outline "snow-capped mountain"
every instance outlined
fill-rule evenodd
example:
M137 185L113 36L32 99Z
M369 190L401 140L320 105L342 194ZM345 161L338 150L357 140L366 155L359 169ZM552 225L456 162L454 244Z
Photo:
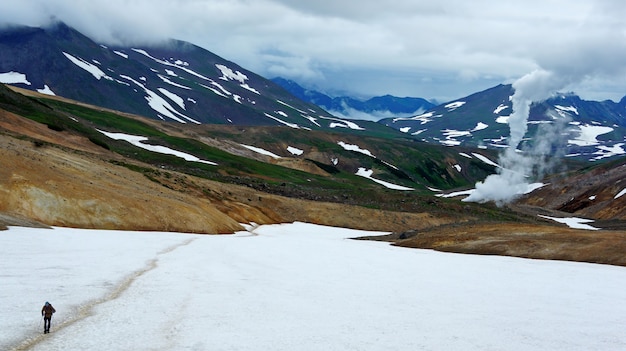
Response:
M99 44L64 24L59 23L47 28L11 27L0 30L0 82L52 95L56 95L96 105L167 121L196 124L205 123L247 125L284 125L295 128L314 129L326 129L341 128L357 130L366 130L361 125L332 116L318 106L300 100L270 81L206 50L186 42L172 40L159 46L112 47ZM374 123L370 123L371 128L381 128Z
M360 119L366 119L377 120L388 117L395 116L409 116L414 114L423 112L435 106L436 105L422 98L414 97L399 97L388 95L374 97L366 100L362 100L348 96L332 97L316 90L307 89L292 80L276 77L271 80L284 88L295 96L303 100L317 105L338 116Z
M552 153L559 152L568 157L595 161L626 153L626 97L617 103L610 101L586 101L572 93L557 95L543 102L532 105L527 124L529 129L522 147L531 147L547 139L552 143ZM507 122L512 110L512 103L510 99L514 92L512 85L498 85L498 86L434 107L423 113L409 118L389 118L378 122L399 130L419 140L451 146L474 146L484 148L501 148L508 147L509 126Z

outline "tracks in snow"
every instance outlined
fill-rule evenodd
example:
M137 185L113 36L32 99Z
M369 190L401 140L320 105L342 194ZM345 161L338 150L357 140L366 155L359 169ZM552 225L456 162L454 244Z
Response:
M197 238L191 238L182 242L169 246L157 253L156 257L148 261L145 267L128 275L106 295L100 298L86 302L79 307L72 317L57 324L53 326L55 333L65 328L81 321L88 317L93 315L93 310L97 306L116 299L121 296L123 292L127 290L138 278L158 267L159 256L167 254L183 246L188 245ZM18 344L9 348L9 351L25 351L29 350L49 337L49 335L39 334L37 336L29 337Z

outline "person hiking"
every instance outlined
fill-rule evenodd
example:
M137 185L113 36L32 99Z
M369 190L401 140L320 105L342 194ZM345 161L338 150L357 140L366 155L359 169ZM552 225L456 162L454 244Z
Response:
M44 321L44 333L49 333L51 320L52 315L57 311L54 308L47 300L42 308L41 313L43 317Z

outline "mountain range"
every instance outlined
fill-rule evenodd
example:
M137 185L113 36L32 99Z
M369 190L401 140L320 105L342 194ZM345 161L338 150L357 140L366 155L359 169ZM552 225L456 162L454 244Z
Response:
M280 125L308 130L343 131L366 135L383 135L391 137L413 139L441 145L477 147L497 150L507 147L509 131L507 121L512 109L510 98L513 93L512 85L501 85L438 105L421 98L409 97L379 96L364 101L347 96L331 97L315 90L306 89L294 82L282 78L266 79L204 49L187 42L172 40L148 47L112 47L96 43L62 22L46 28L10 27L0 30L0 82L49 94L56 94L87 103L167 121L196 124L204 123L242 125ZM561 155L578 160L593 161L608 159L625 153L626 119L626 97L619 102L607 101L586 101L571 93L557 95L532 107L528 122L528 132L521 149L552 142L546 154ZM379 121L347 118L351 116L376 117Z
M380 123L403 132L409 137L422 141L449 146L464 146L495 149L507 148L509 132L508 119L513 107L511 100L514 90L510 84L503 84L451 101L436 105L422 98L400 98L387 95L363 101L347 96L331 97L318 91L304 88L294 81L274 77L273 81L301 99L316 104L332 113L343 116L351 114L355 116L373 115L377 112L381 113L376 120ZM542 102L532 104L528 121L528 135L521 147L530 148L548 138L551 142L550 149L544 152L582 160L593 161L611 158L625 153L626 121L626 96L617 103L610 100L602 101L587 101L572 93L560 93ZM384 113L406 116L385 117ZM410 116L406 115L415 111L420 111Z
M349 96L332 97L319 91L305 88L294 81L279 77L271 78L271 80L302 100L309 102L321 107L335 115L355 119L367 119L378 120L386 117L395 116L410 116L422 113L437 105L422 98L410 97L398 97L390 95L378 96L370 98L366 100L359 99Z
M109 47L96 43L61 23L49 28L11 27L0 34L0 79L11 86L0 85L0 225L49 225L93 228L228 233L241 229L241 223L281 223L299 221L393 233L380 238L400 245L452 251L623 264L626 210L626 160L619 156L623 142L622 102L588 102L568 93L533 106L525 148L540 141L531 134L545 126L562 126L558 133L566 143L554 146L567 148L569 157L551 155L567 172L550 174L506 204L462 202L460 194L499 170L498 155L508 135L504 121L510 110L511 86L503 85L433 107L415 116L392 118L375 122L340 118L293 95L276 84L191 44L174 41L163 47ZM568 216L593 221L593 229L603 229L602 235L568 228L552 219L567 221Z
M0 82L9 83L22 88L58 95L96 105L167 121L198 124L203 123L245 125L285 125L295 128L331 130L337 128L364 130L360 125L333 116L319 107L296 98L272 82L206 50L186 42L170 40L159 45L148 47L114 47L98 44L62 22L45 28L35 28L20 26L4 28L0 33ZM383 129L373 123L362 122L371 129Z

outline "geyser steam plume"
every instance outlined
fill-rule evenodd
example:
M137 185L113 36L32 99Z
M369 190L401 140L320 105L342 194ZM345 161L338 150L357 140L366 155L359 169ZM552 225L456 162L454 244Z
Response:
M553 72L540 69L525 75L513 83L514 93L511 98L513 111L508 120L510 131L508 147L499 157L498 163L501 167L497 169L497 173L487 177L484 182L477 182L475 191L463 201L480 202L494 201L499 205L509 202L520 194L526 193L529 189L531 176L539 176L544 169L543 158L538 156L549 154L552 143L544 141L550 140L543 136L543 141L536 144L541 148L525 155L519 151L518 147L527 131L527 124L531 103L543 101L571 82L561 77L557 77ZM536 138L542 138L540 134Z

